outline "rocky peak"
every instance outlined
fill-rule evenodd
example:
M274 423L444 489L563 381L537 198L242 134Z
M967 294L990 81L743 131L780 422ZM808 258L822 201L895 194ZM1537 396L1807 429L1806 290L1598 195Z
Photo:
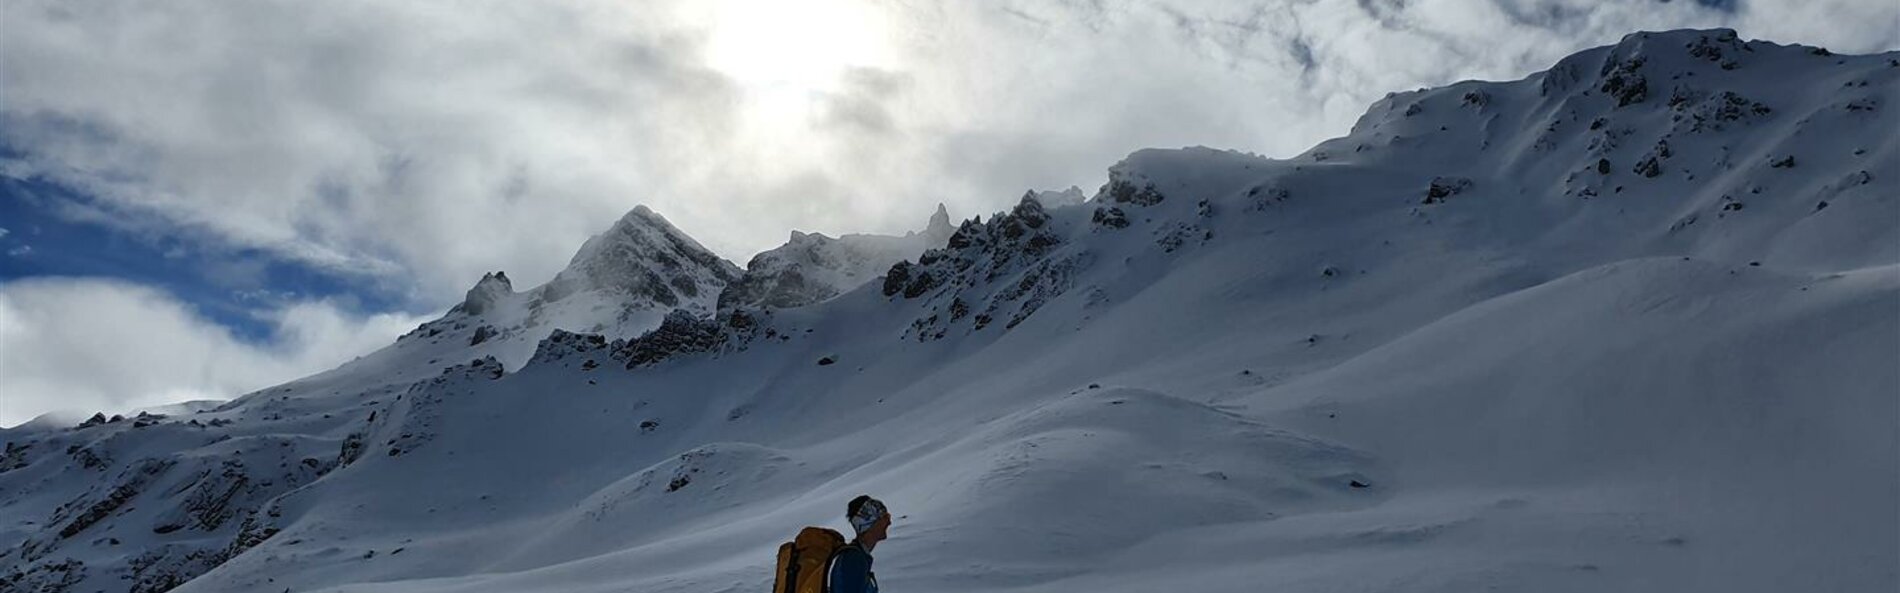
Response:
M1032 192L1021 199L1009 212L995 214L987 223L978 218L964 221L942 247L925 252L914 261L898 261L886 271L881 293L892 298L923 299L947 312L917 319L905 335L921 341L942 338L952 325L961 325L968 331L979 331L1000 317L1006 328L1013 328L1046 302L1066 290L1075 271L1086 264L1086 257L1079 252L1056 256L1063 235L1041 201Z
M631 337L656 326L668 310L684 309L701 314L711 313L722 290L741 275L738 268L700 245L651 209L639 205L615 222L610 228L586 241L571 259L569 265L547 283L519 293L502 272L488 273L447 316L423 324L398 342L438 344L419 356L438 357L443 349L457 346L478 348L518 366L531 358L538 341L555 329L615 337Z
M464 301L454 309L472 316L479 316L491 310L505 297L514 293L511 282L504 272L498 271L485 274L466 294Z
M739 269L702 246L657 213L642 205L629 212L606 231L590 239L579 249L566 268L537 295L540 302L556 302L582 291L601 291L627 296L642 297L663 308L690 306L703 301L707 304L722 288L740 275Z
M933 237L940 241L948 238L956 229L951 225L945 204L939 203L936 210L929 219L926 228L920 233L928 237Z
M1732 29L1714 29L1632 33L1614 45L1585 51L1566 57L1549 70L1538 75L1541 94L1548 97L1564 93L1602 93L1617 107L1635 105L1662 94L1696 70L1729 71L1741 69L1754 60L1759 49L1773 49L1774 44L1757 41L1743 41ZM1825 55L1825 50L1817 50L1816 55Z
M663 271L673 271L695 266L728 280L740 273L738 268L714 254L661 216L644 205L639 205L625 215L606 231L588 240L569 262L568 271L609 275L630 264L652 264Z

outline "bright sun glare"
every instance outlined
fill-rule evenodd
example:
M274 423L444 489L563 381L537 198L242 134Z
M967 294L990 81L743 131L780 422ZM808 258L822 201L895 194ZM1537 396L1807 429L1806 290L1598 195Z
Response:
M842 73L853 66L878 66L886 54L883 17L872 8L847 0L815 0L800 2L781 0L719 0L713 11L713 26L706 57L710 66L756 92L806 94L834 89Z
M745 145L769 157L755 164L758 174L789 174L802 166L794 155L809 155L811 148L810 126L829 93L839 92L844 74L854 67L891 68L887 16L874 7L851 0L717 0L704 15L711 18L704 58L710 67L735 81L742 90L745 104L737 133Z

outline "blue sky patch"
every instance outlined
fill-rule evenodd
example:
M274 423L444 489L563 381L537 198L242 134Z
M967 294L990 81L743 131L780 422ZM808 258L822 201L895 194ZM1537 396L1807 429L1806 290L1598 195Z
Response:
M345 276L278 257L266 251L212 244L175 233L134 231L108 224L79 220L65 212L76 206L123 214L100 201L45 181L0 176L0 267L0 282L45 276L110 278L162 289L243 340L255 343L271 340L274 327L267 314L297 300L329 299L344 311L361 314L406 310L406 299L386 284L367 278Z

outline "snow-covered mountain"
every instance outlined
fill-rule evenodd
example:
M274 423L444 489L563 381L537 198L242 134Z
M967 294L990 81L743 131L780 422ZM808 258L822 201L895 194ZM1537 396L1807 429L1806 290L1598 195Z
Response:
M793 231L789 241L780 247L757 254L747 265L745 274L719 296L719 309L727 311L742 307L775 309L805 306L826 300L862 285L880 276L896 262L915 257L926 249L942 244L954 230L945 207L941 203L923 230L910 232L902 236L847 234L835 239L822 234Z
M1900 364L1900 51L1864 57L1751 41L1720 30L1636 34L1515 82L1471 82L1386 97L1343 136L1287 161L1203 148L1138 151L1110 168L1106 184L1083 204L1059 207L1034 192L1004 213L965 221L937 245L857 288L797 307L715 307L719 266L666 251L688 275L649 266L672 240L628 244L571 293L627 286L613 298L658 300L657 285L689 305L637 338L554 331L519 368L470 354L475 319L526 319L535 300L497 277L484 280L438 335L458 356L432 363L376 354L324 375L257 392L221 406L69 427L0 431L0 583L21 591L548 591L741 592L768 588L774 548L807 523L840 527L845 500L865 492L887 501L898 516L875 566L887 590L920 592L1350 591L1887 591L1900 584ZM618 320L616 299L581 317Z
M756 255L744 271L712 253L651 209L638 205L606 231L588 240L558 275L543 285L517 293L504 271L487 274L446 314L399 338L395 344L330 374L397 377L402 381L418 380L413 371L436 372L447 361L464 361L492 355L507 368L518 368L530 358L538 342L556 330L630 339L659 326L669 313L679 311L705 318L716 310L786 308L814 304L875 279L893 264L943 242L953 229L941 204L924 229L899 236L852 234L836 238L794 231L787 244Z
M439 319L423 325L401 337L391 350L426 350L438 358L452 354L457 358L492 355L512 369L526 361L538 341L554 330L631 336L655 327L668 312L679 309L699 314L711 314L721 291L743 275L741 270L708 250L645 206L638 206L606 231L588 240L553 280L527 291L516 292L504 272L487 274L468 292L465 300ZM406 356L403 364L414 365L416 356Z

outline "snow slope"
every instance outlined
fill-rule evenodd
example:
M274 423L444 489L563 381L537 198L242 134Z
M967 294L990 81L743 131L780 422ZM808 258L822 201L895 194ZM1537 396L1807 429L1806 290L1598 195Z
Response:
M470 355L413 369L351 368L247 396L214 410L52 431L0 432L0 581L20 590L331 591L764 591L775 546L809 523L841 528L844 502L860 492L884 498L898 516L875 566L890 591L1885 591L1900 585L1900 242L1899 52L1861 57L1738 39L1722 30L1639 33L1516 82L1471 82L1387 97L1344 136L1287 161L1203 148L1139 151L1111 168L1107 184L1084 204L1059 205L1033 194L1006 213L963 223L941 244L860 287L805 307L674 313L641 338L555 333L519 368Z

